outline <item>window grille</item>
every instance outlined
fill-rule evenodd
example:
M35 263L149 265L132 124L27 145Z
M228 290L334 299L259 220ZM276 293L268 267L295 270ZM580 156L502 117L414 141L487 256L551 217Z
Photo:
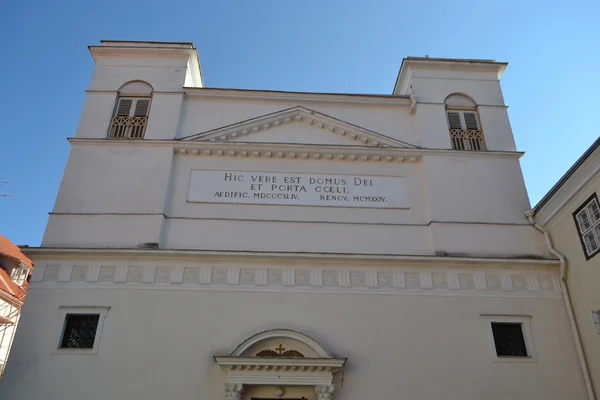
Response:
M100 314L66 314L65 323L62 340L59 348L92 349L94 345Z
M486 151L486 146L483 133L480 127L476 112L466 111L447 111L447 115L450 133L452 148L456 150L479 151Z
M112 120L108 136L111 138L132 139L142 139L144 136L148 118L148 114L150 102L150 98L119 97Z
M496 353L498 357L529 357L524 335L523 330L522 323L504 322L492 322L491 324Z
M600 252L600 207L596 196L594 193L574 214L574 216L577 228L583 247L587 260Z

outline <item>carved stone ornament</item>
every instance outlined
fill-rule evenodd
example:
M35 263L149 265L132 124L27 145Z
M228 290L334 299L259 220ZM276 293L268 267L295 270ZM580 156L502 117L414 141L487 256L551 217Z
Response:
M225 396L226 400L241 400L243 391L243 386L242 384L238 384L226 383L225 386Z
M316 385L315 388L316 395L316 400L333 400L334 385Z

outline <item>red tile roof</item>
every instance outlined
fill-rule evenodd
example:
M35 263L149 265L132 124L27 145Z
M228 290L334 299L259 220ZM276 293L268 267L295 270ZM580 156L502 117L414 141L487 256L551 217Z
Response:
M0 234L0 263L3 257L5 257L15 261L19 261L31 269L33 269L34 265L33 261L24 255L18 247ZM27 290L28 285L27 281L21 286L15 283L11 278L7 271L0 267L0 290L5 292L14 297L20 300L24 300Z

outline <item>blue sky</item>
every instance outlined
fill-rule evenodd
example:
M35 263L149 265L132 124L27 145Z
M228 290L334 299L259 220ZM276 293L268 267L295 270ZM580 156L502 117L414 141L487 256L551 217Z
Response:
M94 64L86 47L103 39L160 41L191 41L198 47L206 86L213 87L390 94L403 56L419 56L494 59L511 63L502 79L502 86L518 148L526 153L521 163L531 202L536 203L597 137L600 84L600 2L596 0L568 1L486 1L438 0L398 1L317 0L160 1L0 0L0 128L1 148L0 181L10 181L10 185L0 185L0 194L11 194L12 198L0 197L0 232L18 244L39 245L58 190L69 149L66 138L74 135Z

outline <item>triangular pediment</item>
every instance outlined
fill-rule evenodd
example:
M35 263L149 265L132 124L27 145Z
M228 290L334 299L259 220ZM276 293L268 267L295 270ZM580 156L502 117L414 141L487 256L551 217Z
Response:
M292 144L342 146L351 146L383 148L417 148L412 145L389 137L301 106L297 106L292 108L269 114L180 139L184 141L210 142Z

